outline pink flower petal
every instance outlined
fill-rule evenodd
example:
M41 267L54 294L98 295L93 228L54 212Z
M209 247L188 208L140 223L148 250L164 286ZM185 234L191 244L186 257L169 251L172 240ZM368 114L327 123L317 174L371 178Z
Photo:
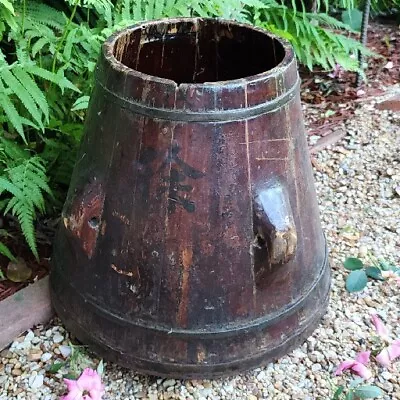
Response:
M387 349L387 350L390 360L393 361L397 358L400 357L400 340L395 340Z
M348 369L351 369L356 363L356 361L352 360L348 360L339 364L339 365L335 373L336 376L342 374L342 372Z
M360 352L357 356L355 360L357 362L365 365L366 364L370 361L369 360L371 352L369 351L363 351L365 352Z
M371 372L365 365L360 362L357 362L351 369L358 375L363 378L368 380L369 379L372 377L372 373Z
M378 363L385 367L389 367L391 363L390 360L390 358L387 347L386 349L385 347L376 357L376 359Z
M77 388L73 388L75 389L70 390L68 394L64 396L62 396L60 400L82 400L85 398L83 397L82 396L82 391Z
M89 368L86 368L78 379L77 383L80 388L89 392L92 390L95 390L100 392L103 390L103 386L101 382L101 378L97 372Z
M371 316L372 322L379 336L381 336L384 340L388 340L389 336L389 332L388 330L377 314L374 314Z
M68 391L71 391L77 389L79 390L79 388L76 380L66 379L64 379L64 383L66 384Z
M102 396L104 392L104 391L91 390L89 394L88 400L102 400Z

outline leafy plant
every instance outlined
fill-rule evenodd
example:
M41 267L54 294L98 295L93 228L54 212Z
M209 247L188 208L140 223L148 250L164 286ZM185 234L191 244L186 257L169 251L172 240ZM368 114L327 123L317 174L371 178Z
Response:
M365 266L361 260L357 258L350 257L345 260L344 264L344 268L351 271L346 280L346 289L350 292L357 292L363 290L366 286L368 282L368 278L380 281L385 281L386 279L383 272L390 271L400 276L400 268L390 265L384 261L374 261L372 266Z
M65 371L63 372L64 378L71 379L77 379L81 371L85 368L90 368L94 367L94 364L90 357L87 354L85 350L87 346L74 345L70 341L68 347L70 350L70 354L65 361L57 361L52 364L47 368L47 372L51 374L55 374L61 370ZM104 364L102 359L98 364L96 369L97 373L101 376L104 371Z
M378 387L374 385L370 385L362 384L363 380L362 378L356 378L350 382L348 390L346 392L346 387L343 385L338 386L335 391L333 395L332 400L345 400L368 399L374 399L382 396L383 394L382 390Z

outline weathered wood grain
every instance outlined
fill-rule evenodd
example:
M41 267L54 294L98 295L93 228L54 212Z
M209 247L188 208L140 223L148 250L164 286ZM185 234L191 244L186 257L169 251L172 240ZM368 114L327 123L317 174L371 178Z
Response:
M15 293L15 294L0 302L0 350L4 348L8 345L21 334L27 330L32 328L36 325L48 322L53 315L53 310L51 305L49 287L49 278L46 277Z

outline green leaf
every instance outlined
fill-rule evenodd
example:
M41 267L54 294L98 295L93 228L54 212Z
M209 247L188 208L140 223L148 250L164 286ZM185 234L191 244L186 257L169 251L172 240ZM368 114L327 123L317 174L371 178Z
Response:
M342 22L350 26L353 30L360 31L362 22L362 13L360 10L356 9L353 9L349 10L343 11L341 16Z
M350 293L355 292L361 291L362 290L366 287L368 280L367 276L364 270L356 270L351 272L348 276L346 280L346 288Z
M53 374L57 373L60 369L66 365L66 362L56 362L52 364L51 364L49 368L48 367L47 372Z
M344 386L342 385L337 388L337 389L334 393L332 400L338 400L340 399L340 395L342 394L344 390Z
M365 399L376 398L383 395L382 391L379 387L370 385L365 385L358 387L355 391L355 396L356 396L361 399Z
M345 400L354 400L354 393L355 392L352 391L348 392L348 393L345 398Z
M68 373L62 376L64 377L62 378L72 380L77 380L78 376L77 374L72 373Z
M382 275L381 271L378 267L372 266L370 266L365 268L365 272L367 276L373 279L383 281L385 280Z
M379 260L379 264L381 269L384 271L390 271L397 267L395 267L390 264L384 260Z
M76 111L86 109L88 108L88 104L90 99L90 96L81 96L76 100L71 109L71 111Z
M363 268L363 264L362 261L357 258L349 257L344 262L344 267L348 270L352 271L357 270L359 270Z
M364 381L364 379L360 377L354 379L350 382L349 387L351 389L353 389L359 385Z

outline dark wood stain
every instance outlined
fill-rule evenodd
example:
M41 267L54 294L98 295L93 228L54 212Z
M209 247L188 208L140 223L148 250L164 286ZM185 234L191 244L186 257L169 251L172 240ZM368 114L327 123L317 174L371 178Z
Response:
M317 325L327 306L330 278L326 246L320 224L311 167L304 133L297 68L292 48L286 43L261 30L229 21L189 18L143 23L116 34L105 43L96 70L96 86L92 95L85 132L54 248L51 288L55 308L67 327L80 339L106 358L142 372L165 376L204 378L230 374L266 363L284 354L304 340Z

